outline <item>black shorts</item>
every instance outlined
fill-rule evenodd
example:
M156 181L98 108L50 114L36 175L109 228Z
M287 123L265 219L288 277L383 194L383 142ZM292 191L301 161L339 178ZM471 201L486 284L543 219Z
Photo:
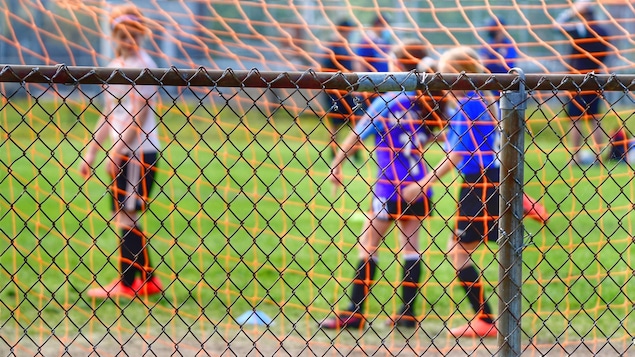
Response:
M409 203L404 200L398 200L386 199L374 196L372 200L371 212L373 217L386 220L417 219L421 220L429 216L431 211L430 200L426 195L423 195L421 199L416 200L415 202Z
M470 243L482 241L489 241L496 242L498 238L499 196L499 175L500 170L497 168L490 168L483 174L475 174L465 175L461 190L460 191L458 205L458 215L456 221L455 237L459 242Z
M118 176L114 180L111 190L113 197L113 209L116 211L122 210L133 211L140 211L146 208L150 193L155 183L155 176L158 160L158 152L136 154L139 156L125 157L122 164L122 170Z

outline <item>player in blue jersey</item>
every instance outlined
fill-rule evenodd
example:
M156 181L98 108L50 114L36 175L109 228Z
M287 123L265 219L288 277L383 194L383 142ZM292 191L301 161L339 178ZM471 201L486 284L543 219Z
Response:
M365 31L361 33L361 41L355 46L355 53L358 59L352 63L354 72L388 72L389 68L391 45L390 38L386 34L391 32L386 18L380 15L375 17L369 28ZM367 93L359 93L359 98L361 105L355 113L359 116L363 115L372 101L376 98L376 94Z
M466 291L468 300L477 314L467 325L449 330L452 335L458 337L493 337L497 335L492 309L485 298L481 274L471 258L472 254L479 246L488 241L496 242L498 235L497 221L499 212L499 163L497 159L499 148L500 133L496 116L497 110L493 101L493 96L476 91L457 92L455 110L450 119L446 134L446 157L421 180L405 188L402 194L405 200L414 200L421 196L426 196L432 184L456 167L463 180L457 203L458 207L455 231L449 245L448 256L457 273L457 279ZM469 47L458 47L446 52L439 61L439 71L443 73L484 73L485 69L477 53Z
M506 24L505 21L496 17L492 17L487 24L487 44L480 50L479 54L483 63L489 72L494 74L499 73L506 73L515 66L518 55L515 42L505 28ZM523 200L523 207L525 216L538 222L543 223L547 221L549 215L545 207L536 200L524 193ZM498 95L499 91L494 91L494 94Z
M354 64L354 70L357 72L389 72L389 53L391 49L390 43L384 34L388 26L387 20L380 16L376 16L368 30L361 34L361 40L356 49L356 55L360 58Z
M407 185L423 178L429 169L422 157L425 145L435 138L426 122L435 115L416 92L397 92L383 94L376 98L341 146L332 163L330 180L336 185L343 185L342 164L346 161L355 146L362 143L365 139L374 136L376 142L373 147L374 161L378 165L377 178L373 187L371 207L358 242L359 259L351 287L348 306L342 311L336 312L335 316L320 322L322 329L363 328L366 319L363 306L377 272L378 248L395 222L400 235L400 246L398 251L403 257L403 279L401 283L402 290L400 298L401 307L390 320L390 324L405 327L415 327L417 323L414 308L414 301L418 293L422 266L418 240L420 220L428 216L431 210L428 192L410 204L401 199L400 190ZM405 41L392 51L392 65L394 71L410 71L416 69L418 64L427 54L426 48L420 41Z
M492 18L487 25L487 44L479 52L484 64L490 73L507 73L510 69L514 67L517 54L516 45L505 29L505 23L502 19Z

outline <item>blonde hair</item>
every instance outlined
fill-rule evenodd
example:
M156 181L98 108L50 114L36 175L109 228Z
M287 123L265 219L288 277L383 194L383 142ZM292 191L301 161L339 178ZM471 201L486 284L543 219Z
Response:
M143 35L148 35L150 31L145 18L139 9L135 6L131 4L115 6L110 13L109 22L110 26L113 33L117 31L126 31L130 33L135 33Z
M441 57L439 61L439 71L447 73L459 73L463 72L470 73L485 73L485 69L477 52L472 48L465 46L459 46L451 49L445 52Z
M391 54L400 64L406 71L415 70L422 59L428 56L428 52L426 47L423 42L416 39L408 39L399 44L395 45L391 50Z
M451 49L445 52L441 57L439 61L439 71L443 73L459 73L463 72L468 73L488 73L477 52L472 48L465 46L459 46ZM498 112L493 105L496 101L495 97L489 92L485 92L484 97L489 113L497 120L499 119ZM457 105L454 100L454 105Z

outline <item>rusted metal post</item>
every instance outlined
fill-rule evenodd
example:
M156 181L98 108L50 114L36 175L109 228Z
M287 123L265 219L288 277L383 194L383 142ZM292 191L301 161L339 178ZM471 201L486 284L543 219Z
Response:
M522 256L524 232L522 221L523 214L524 154L525 115L527 96L524 83L524 74L521 69L514 68L509 72L518 74L520 82L519 90L503 91L500 101L502 135L500 157L501 164L499 234L499 250L498 254L499 268L499 282L498 291L499 301L498 336L499 356L521 356L521 333L522 295L521 291L522 281Z

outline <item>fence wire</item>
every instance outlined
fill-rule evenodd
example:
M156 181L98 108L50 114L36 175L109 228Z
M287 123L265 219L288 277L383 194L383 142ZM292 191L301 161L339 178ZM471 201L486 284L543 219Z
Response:
M627 355L634 352L634 313L633 166L635 162L631 88L633 75L495 75L395 73L356 74L301 72L222 71L165 69L149 70L68 67L4 66L0 72L1 95L0 254L0 355L143 355L461 355ZM113 214L113 182L127 178L107 172L113 160L104 154L112 145L104 142L86 178L82 176L86 149L100 118L115 115L102 104L109 95L121 101L130 96L143 96L157 119L157 165L127 161L129 170L149 168L155 187L143 198L135 228L122 231L122 215ZM503 134L502 148L489 151L501 165L500 176L477 175L474 183L454 170L436 178L435 165L453 151L450 119L467 110L461 96L467 92L486 105L484 111L516 126ZM386 172L402 161L431 171L436 181L424 190L430 196L423 208L408 200L379 199L379 185L406 186ZM469 282L449 251L458 247L453 237L480 225L490 237L469 256L477 272ZM385 140L393 131L415 127L399 146L383 146L368 138L348 147L344 138L365 119ZM387 106L399 98L395 93L406 95L410 104L394 122L381 118L365 105L368 96L383 99ZM384 232L371 261L359 265L359 240ZM487 215L463 213L458 207L467 205L466 187L487 207ZM484 318L491 318L492 330L457 335L457 328ZM112 290L111 283L135 269L140 270L129 290ZM125 234L137 234L142 240L135 254L126 243ZM338 173L331 163L343 149L348 153ZM499 107L499 95L522 95ZM353 312L349 307L362 291L362 299ZM514 268L521 281L506 281ZM406 245L401 236L418 229ZM499 136L497 119L479 125L495 127ZM589 113L595 104L602 109L596 117ZM576 107L581 117L576 122L570 118ZM506 245L512 235L519 247Z

